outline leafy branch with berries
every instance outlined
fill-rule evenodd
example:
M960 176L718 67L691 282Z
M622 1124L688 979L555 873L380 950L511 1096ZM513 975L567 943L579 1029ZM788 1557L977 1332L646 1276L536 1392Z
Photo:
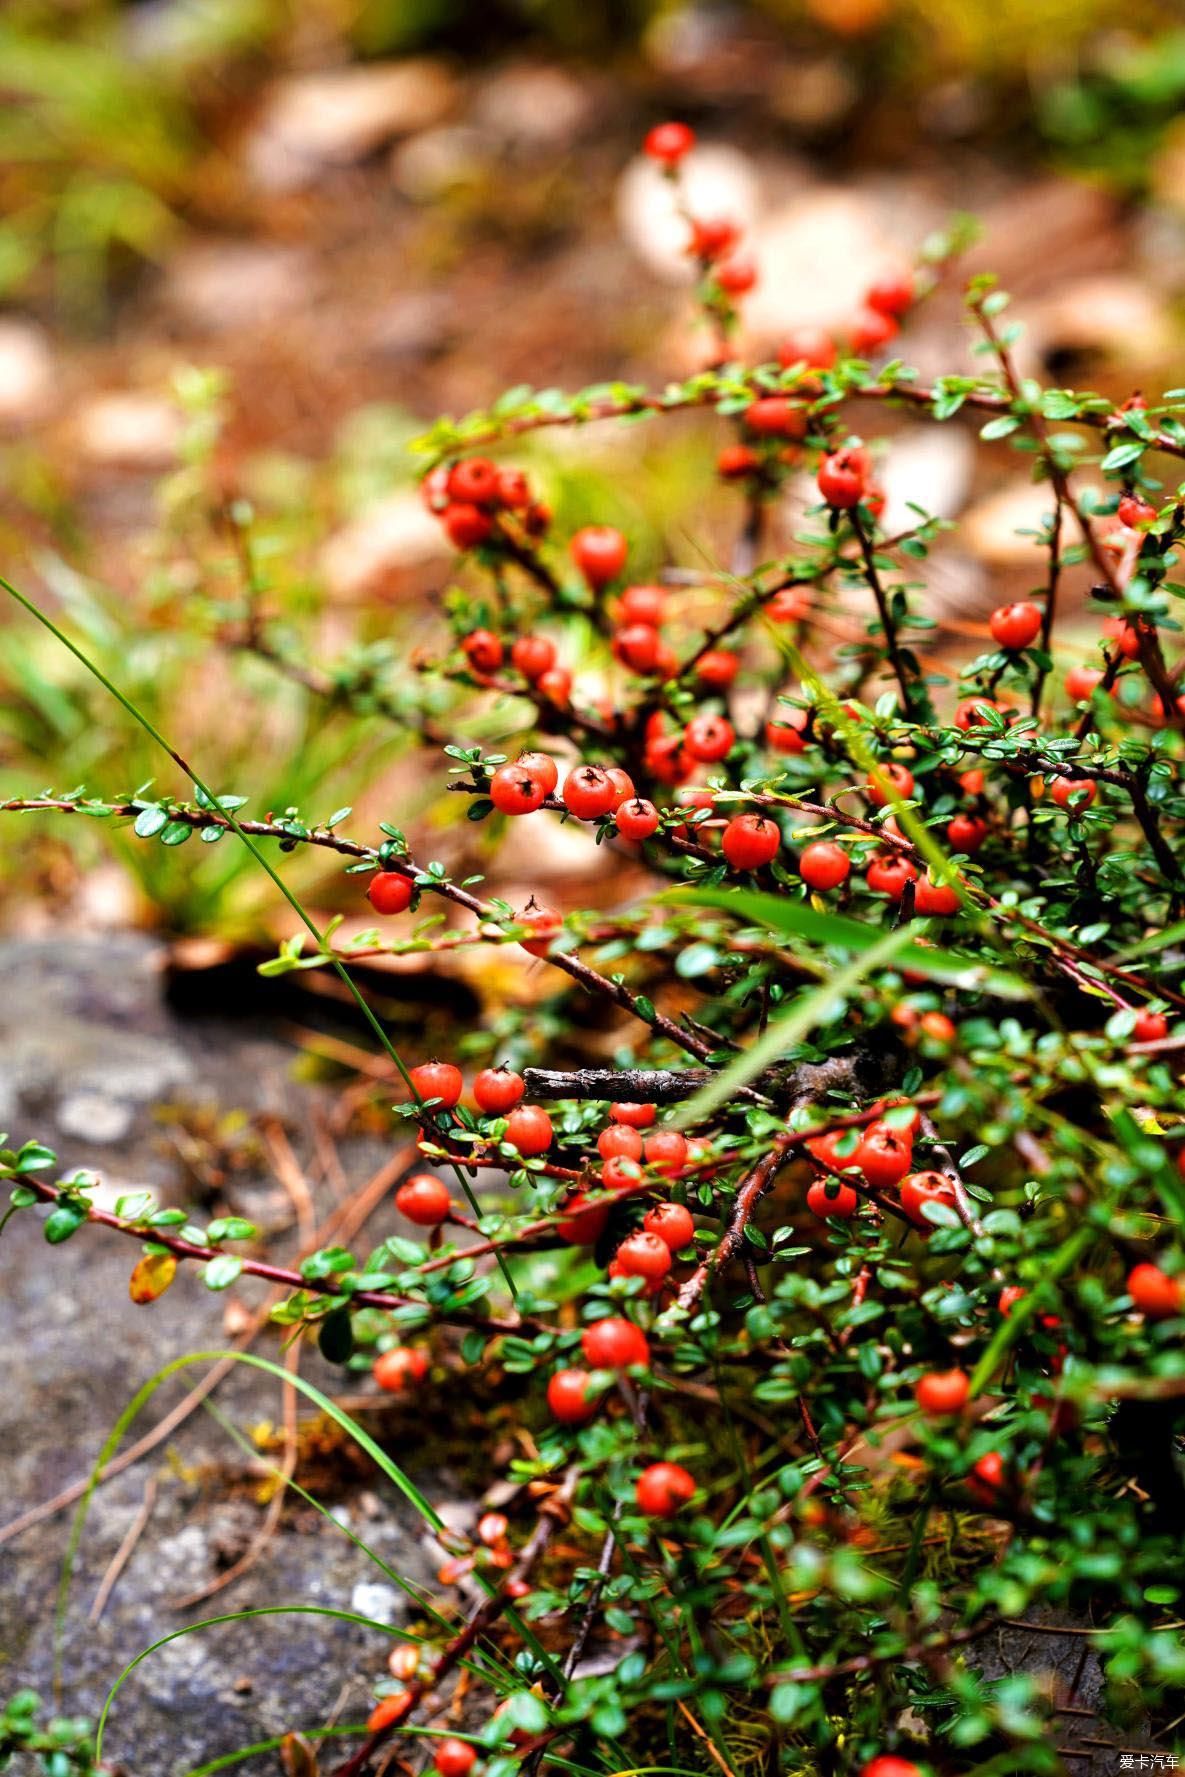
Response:
M525 1429L500 1508L453 1542L416 1635L400 1636L338 1777L431 1761L441 1777L634 1770L895 1777L1061 1771L1077 1723L1039 1674L990 1655L1012 1628L1087 1638L1106 1719L1151 1747L1170 1745L1184 1682L1181 1437L1185 1427L1185 703L1178 550L1185 524L1185 389L1125 401L1040 385L1017 370L1006 295L984 276L965 289L975 369L926 382L890 352L918 303L959 276L960 227L873 287L843 338L800 330L768 365L736 359L740 306L758 274L730 220L692 214L681 181L693 134L670 122L646 138L687 231L708 364L678 385L511 393L491 411L438 423L421 441L424 499L456 551L438 648L390 697L367 685L370 713L420 737L475 866L459 875L390 822L356 835L348 807L317 818L213 791L71 639L14 587L11 594L89 666L182 774L166 791L28 793L0 813L117 823L143 845L242 844L301 920L262 972L336 971L364 1022L372 1084L410 1148L393 1193L406 1234L320 1246L289 1267L264 1257L260 1229L234 1216L203 1226L142 1192L102 1209L86 1171L52 1182L55 1157L35 1140L0 1154L15 1211L45 1207L49 1243L100 1230L138 1244L130 1295L147 1306L189 1265L215 1291L255 1278L273 1286L272 1320L381 1392L430 1405L477 1381L515 1391ZM560 529L530 473L488 453L559 425L659 419L694 408L716 415L715 474L738 504L729 565L630 577L634 539L607 522ZM917 506L903 529L887 530L879 423L895 408L977 428L984 443L1023 455L1049 503L1033 552L1042 583L992 612L953 665L928 607L929 573L950 525ZM403 1058L353 971L367 959L486 945L546 985L540 1011L471 1037L463 1053ZM497 863L506 834L557 823L607 851L629 892L595 909L503 898ZM359 878L377 926L318 925L284 879L284 858L300 850ZM352 695L339 678L274 647L258 611L224 634L329 700ZM333 1406L396 1485L411 1486L375 1440ZM790 508L793 541L770 541Z

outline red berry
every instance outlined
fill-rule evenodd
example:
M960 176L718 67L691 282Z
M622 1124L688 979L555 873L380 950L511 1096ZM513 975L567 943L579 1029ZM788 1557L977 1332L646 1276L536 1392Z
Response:
M395 1206L401 1214L418 1226L437 1226L447 1219L451 1209L449 1190L442 1180L431 1174L420 1174L412 1177L399 1186L395 1194Z
M432 1061L413 1068L410 1073L410 1081L418 1098L440 1100L436 1108L452 1109L459 1101L463 1087L463 1078L459 1069L451 1063Z
M844 510L854 508L863 497L867 487L869 468L867 454L860 448L846 447L823 458L817 477L820 494L826 503L836 509Z
M478 672L489 673L498 669L504 661L504 649L500 638L487 629L477 629L462 638L461 646L471 667Z
M741 871L755 870L767 864L776 856L781 844L781 833L775 822L757 814L747 814L734 817L727 824L721 837L721 849L726 860L732 868Z
M725 649L711 649L704 653L696 663L695 672L701 683L714 689L726 689L735 679L740 664L737 654Z
M594 589L599 589L617 577L624 568L627 557L627 540L619 530L610 526L587 526L576 532L569 544L571 556L577 567Z
M959 1412L969 1396L970 1383L967 1374L959 1368L930 1373L920 1378L915 1388L915 1398L924 1412L934 1415L945 1415Z
M807 743L803 737L809 718L809 712L788 707L777 718L766 721L764 733L767 746L773 751L795 754L805 751Z
M1147 502L1132 494L1126 494L1120 498L1118 506L1118 515L1120 522L1132 529L1138 529L1153 522L1157 517L1156 509Z
M913 304L915 293L914 279L910 271L889 273L877 279L867 291L865 300L869 309L894 317L899 317Z
M535 689L539 696L558 707L564 707L569 699L572 686L572 675L566 668L556 667L543 673L535 682Z
M837 349L830 335L820 328L804 326L789 334L778 350L778 362L786 369L798 364L804 364L811 368L828 369L836 363Z
M994 711L1007 717L1011 710L992 699L981 696L976 696L961 701L956 708L954 720L955 726L964 731L974 728L985 728L991 726L987 712Z
M473 1096L478 1107L483 1113L494 1116L504 1116L519 1103L525 1091L525 1083L522 1075L504 1066L480 1070L473 1083Z
M1090 697L1103 678L1103 672L1084 666L1073 667L1066 675L1064 685L1067 695L1075 702L1085 701Z
M966 794L973 796L983 795L987 776L981 768L973 768L959 774L959 784Z
M497 503L508 509L516 511L525 511L531 504L530 486L526 475L521 469L511 468L503 468L498 471L497 482Z
M654 671L660 659L662 643L656 627L644 622L633 622L614 632L611 645L615 657L632 670L639 673L649 673Z
M546 1152L553 1140L553 1128L547 1113L537 1106L521 1106L509 1112L505 1140L516 1148L522 1157L532 1157Z
M382 1698L367 1718L367 1732L372 1733L379 1732L402 1721L410 1711L415 1701L415 1695L410 1689Z
M671 1252L665 1241L657 1235L642 1229L628 1236L620 1245L615 1256L618 1267L624 1275L656 1280L663 1279L672 1266Z
M499 496L499 472L494 463L485 458L476 457L459 461L450 470L447 487L450 499L456 502L482 506L495 503Z
M918 870L909 859L899 852L876 855L869 865L866 874L867 885L873 892L885 894L895 901L901 900L908 882L917 882Z
M652 1103L639 1103L627 1101L611 1102L609 1113L612 1123L628 1126L636 1130L647 1129L653 1125L656 1115L656 1105Z
M915 886L915 911L921 917L948 916L958 912L960 905L959 893L952 885L945 883L935 883L928 873L919 877Z
M991 1507L1003 1487L1006 1471L1003 1457L998 1451L989 1451L975 1462L967 1479L968 1491L983 1503Z
M727 480L741 479L756 472L761 467L761 460L757 452L747 445L736 444L722 448L717 457L717 472L722 479Z
M849 856L842 847L832 841L820 841L808 845L803 851L799 860L799 872L802 879L810 888L822 892L835 888L844 882L850 874L851 864Z
M678 1130L660 1129L645 1139L644 1150L646 1163L667 1177L677 1177L682 1170L687 1158L687 1140Z
M420 485L421 497L429 512L437 516L441 516L448 504L448 493L449 469L447 465L439 464L424 477Z
M517 915L516 923L535 932L538 936L520 940L523 949L537 957L545 957L550 951L553 941L562 929L562 917L557 909L532 904Z
M414 890L411 878L395 871L380 871L371 878L366 891L367 897L375 911L382 915L394 915L404 912L410 904L413 897Z
M810 616L811 606L810 595L799 589L787 587L781 589L764 606L765 615L773 622L782 623L798 622L806 620Z
M736 255L716 265L715 280L720 289L730 296L737 297L748 293L758 281L758 271L754 261L749 255Z
M723 715L701 714L691 720L684 731L683 744L688 754L698 762L713 763L724 759L735 744L736 736L731 723Z
M589 1203L587 1193L576 1193L563 1205L566 1212L565 1218L557 1223L557 1232L564 1241L577 1246L594 1246L607 1226L611 1206L607 1201Z
M657 829L660 823L660 815L652 802L636 797L625 801L615 811L618 830L622 837L630 841L639 842L651 836Z
M852 323L850 331L850 341L853 352L858 355L878 350L896 336L899 331L899 324L893 316L874 308L865 308L858 312Z
M1149 1011L1141 1011L1137 1016L1132 1035L1133 1042L1142 1043L1149 1043L1158 1041L1166 1036L1168 1031L1168 1020L1163 1014Z
M831 1218L845 1220L849 1219L856 1213L860 1201L857 1193L852 1187L829 1175L823 1179L817 1179L808 1189L806 1200L807 1206L811 1213L823 1219Z
M706 261L719 260L736 245L740 232L736 223L726 217L691 221L691 235L686 249L690 255Z
M1027 1293L1023 1287L1014 1284L1005 1286L1001 1291L997 1299L997 1310L1004 1319L1009 1317L1012 1309Z
M953 818L947 825L946 832L949 841L956 851L969 855L974 854L984 842L988 831L987 822L980 817L962 813Z
M900 1191L901 1206L911 1221L920 1228L929 1231L935 1226L924 1213L924 1206L931 1203L955 1206L955 1190L952 1181L943 1174L935 1171L924 1171L911 1174L903 1181Z
M877 807L887 807L893 798L885 784L891 787L897 798L907 799L913 795L915 784L914 776L905 765L893 762L879 762L875 768L875 773L869 779L865 789L870 799Z
M505 1515L499 1512L487 1512L478 1520L477 1531L478 1539L487 1546L491 1547L505 1540L509 1529L509 1523Z
M517 763L499 766L491 778L488 794L496 809L509 816L525 815L541 807L547 796L544 780Z
M611 810L615 814L628 801L635 797L635 789L632 778L624 769L618 766L606 767L606 774L613 789L614 799Z
M632 1322L620 1316L610 1316L593 1323L584 1329L581 1336L582 1353L593 1369L616 1370L625 1369L635 1365L648 1366L650 1359L649 1343L644 1333Z
M1094 802L1097 792L1095 783L1088 779L1073 779L1062 777L1050 779L1049 786L1049 793L1052 800L1060 807L1074 813L1080 813Z
M668 167L676 166L695 146L695 134L688 125L677 121L670 121L652 127L644 139L643 150L649 157Z
M1104 620L1102 628L1105 637L1118 645L1118 650L1127 660L1136 659L1140 652L1140 628L1128 619L1120 617L1111 617Z
M463 550L476 547L487 541L493 528L493 521L489 513L470 503L454 502L447 506L442 516L442 522L447 535L456 548Z
M534 681L552 668L556 659L556 649L554 643L545 637L528 634L517 639L512 645L511 654L512 665L529 681Z
M918 1026L920 1033L937 1042L948 1044L952 1042L956 1035L956 1027L948 1016L938 1011L928 1011L921 1016Z
M661 625L664 617L667 596L664 586L651 584L638 584L624 587L618 602L618 621L622 624L644 624L655 628Z
M1182 1288L1178 1279L1169 1276L1154 1264L1146 1262L1135 1266L1127 1278L1127 1289L1132 1298L1134 1306L1150 1320L1168 1319L1178 1315L1182 1308Z
M641 1473L636 1484L635 1495L637 1506L647 1516L664 1518L675 1515L695 1494L696 1484L694 1477L680 1465L665 1461L651 1464Z
M1039 637L1042 626L1042 613L1035 604L1025 601L999 607L992 612L989 621L991 635L1001 648L1011 651L1018 651L1028 647Z
M379 1387L388 1392L400 1393L424 1379L428 1370L428 1359L422 1351L408 1347L395 1347L376 1357L372 1372L375 1381Z
M691 1245L694 1235L694 1220L685 1206L672 1202L667 1202L655 1206L644 1216L643 1231L657 1236L673 1254Z
M514 762L519 768L537 778L543 783L545 795L550 795L556 790L559 777L559 771L555 760L549 755L538 752L531 751L523 754Z
M547 1384L547 1402L552 1415L561 1423L574 1425L583 1423L592 1418L597 1410L597 1400L588 1396L589 1375L585 1371L574 1368L565 1368L555 1373Z
M865 1764L858 1777L922 1777L921 1768L912 1761L900 1758L894 1755L879 1755Z
M805 437L808 429L807 418L802 408L785 396L764 396L754 401L743 415L744 423L749 431L760 437L777 437L798 441Z
M602 1183L605 1189L616 1193L631 1191L641 1183L643 1178L642 1168L638 1161L626 1155L614 1155L605 1161L602 1170Z
M909 1172L912 1162L912 1144L906 1135L882 1123L870 1124L864 1133L854 1156L855 1163L863 1173L869 1185L879 1189L885 1189L898 1183Z
M577 818L583 820L597 820L611 812L617 803L615 787L605 768L585 764L569 773L562 788L562 798L567 809Z
M477 1760L477 1750L467 1742L455 1737L446 1737L436 1744L433 1757L434 1764L441 1777L467 1777Z
M597 1145L602 1159L625 1158L640 1162L644 1151L643 1137L638 1129L626 1124L613 1123L599 1133Z

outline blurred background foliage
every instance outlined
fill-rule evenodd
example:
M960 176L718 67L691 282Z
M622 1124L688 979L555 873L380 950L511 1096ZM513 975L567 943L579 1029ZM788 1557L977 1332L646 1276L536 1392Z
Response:
M1179 0L791 0L686 5L676 0L405 0L7 0L0 28L0 297L36 292L47 271L72 317L91 318L106 280L134 261L165 255L181 219L235 208L235 194L220 142L275 66L331 65L340 60L441 51L471 64L529 46L603 66L608 57L631 79L648 64L677 89L680 55L745 15L793 55L831 49L883 120L898 152L919 95L953 81L982 134L1026 145L1034 136L1052 157L1138 192L1152 174L1159 145L1185 101L1185 32Z

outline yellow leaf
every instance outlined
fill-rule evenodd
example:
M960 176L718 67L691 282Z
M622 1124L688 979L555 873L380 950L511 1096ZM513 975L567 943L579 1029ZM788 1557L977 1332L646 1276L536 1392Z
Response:
M177 1270L177 1259L169 1253L143 1255L134 1268L129 1281L129 1294L133 1303L144 1306L154 1301L164 1293L172 1282Z

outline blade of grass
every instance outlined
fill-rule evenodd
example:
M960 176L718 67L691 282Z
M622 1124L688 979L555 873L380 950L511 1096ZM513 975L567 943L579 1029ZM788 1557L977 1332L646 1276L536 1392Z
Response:
M895 957L908 943L909 934L905 929L888 933L820 987L797 999L782 1016L772 1021L763 1035L725 1066L706 1086L682 1107L673 1125L683 1129L705 1117L735 1094L736 1090L763 1072L791 1048L806 1038L831 1008L873 970Z
M222 816L287 901L340 978L418 1104L423 1102L403 1061L345 965L326 942L326 938L293 891L238 822L232 808L226 807L127 695L36 604L1 576L0 587L51 633L60 644L67 649L172 760L207 801ZM480 1216L480 1208L460 1167L454 1164L453 1171L475 1215ZM518 1295L509 1267L500 1251L494 1255L513 1299Z

